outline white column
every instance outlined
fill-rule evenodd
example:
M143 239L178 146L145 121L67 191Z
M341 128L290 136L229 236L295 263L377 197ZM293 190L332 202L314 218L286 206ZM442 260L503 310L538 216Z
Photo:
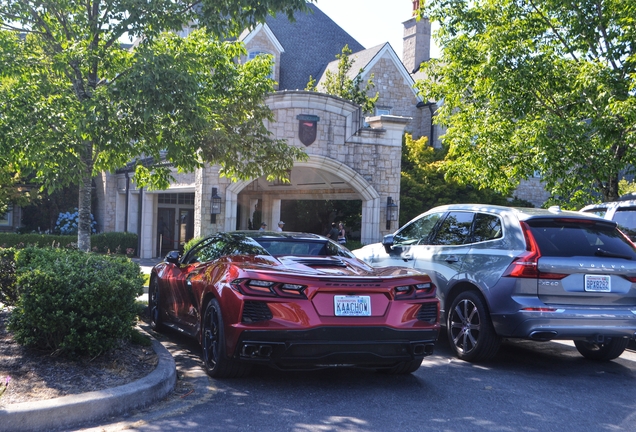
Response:
M362 204L361 238L361 243L366 244L375 243L381 241L382 237L380 230L380 198L375 198L375 199L363 201Z
M155 216L155 194L150 194L143 190L142 209L141 232L137 234L141 237L141 245L140 258L154 258L154 246L156 243Z
M271 203L272 207L271 211L272 217L272 224L270 228L272 230L276 229L278 223L281 219L281 200L279 199L272 199Z

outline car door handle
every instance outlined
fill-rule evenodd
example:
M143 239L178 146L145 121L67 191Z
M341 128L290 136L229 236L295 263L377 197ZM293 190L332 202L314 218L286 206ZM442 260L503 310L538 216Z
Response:
M448 263L452 263L457 262L460 260L455 256L450 256L445 259L445 261Z

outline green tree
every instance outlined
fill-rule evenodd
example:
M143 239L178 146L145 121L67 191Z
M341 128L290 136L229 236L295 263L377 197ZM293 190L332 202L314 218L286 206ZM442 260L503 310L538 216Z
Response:
M262 175L282 176L304 152L272 138L263 123L272 114L264 104L264 97L275 89L269 78L271 60L263 56L241 65L234 60L246 52L240 43L224 42L278 10L292 17L294 10L306 9L305 0L259 0L227 1L209 0L140 2L132 0L0 0L0 149L19 175L32 179L49 191L78 183L80 224L78 246L81 250L90 251L91 179L101 171L110 171L136 160L135 181L141 186L164 189L170 182L170 166L190 172L205 163L220 164L221 174L234 178L258 177ZM138 41L131 50L122 50L121 41L125 36ZM195 24L199 27L186 37L178 37L176 32Z
M440 24L436 37L442 51L442 57L423 66L429 77L416 83L424 98L442 101L436 120L449 128L443 140L449 147L448 175L505 192L517 186L520 179L526 178L539 171L554 201L579 206L590 201L594 193L602 195L604 200L617 199L619 175L634 168L636 150L636 2L620 0L500 0L428 0L419 12Z
M356 75L350 71L353 66L354 60L351 49L346 44L342 50L341 54L336 54L336 59L338 59L337 72L333 72L328 69L325 73L325 80L318 89L318 84L315 79L311 76L305 90L317 92L319 91L327 94L334 95L353 102L361 106L364 113L373 113L379 94L376 92L375 96L369 96L375 86L373 82L373 74L363 86L362 75L365 69L360 69Z
M413 140L411 134L405 134L403 141L400 202L400 227L416 216L436 206L455 203L476 203L532 207L531 203L517 199L509 199L507 196L487 188L480 189L470 184L461 184L451 179L447 179L444 160L448 152L444 149L438 149L428 146L428 137L422 137L417 140Z

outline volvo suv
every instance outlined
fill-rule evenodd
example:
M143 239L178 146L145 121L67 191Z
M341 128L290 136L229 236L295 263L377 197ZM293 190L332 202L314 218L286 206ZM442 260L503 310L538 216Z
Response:
M441 306L441 321L446 327L446 334L457 356L468 361L482 361L492 358L497 352L502 338L521 338L539 341L560 340L573 340L577 349L584 357L595 360L610 360L620 356L636 333L636 246L617 227L615 222L576 212L561 211L558 207L547 209L516 208L474 204L460 204L436 207L412 220L393 234L385 236L382 243L372 244L353 251L355 255L373 266L401 265L426 271L437 287Z

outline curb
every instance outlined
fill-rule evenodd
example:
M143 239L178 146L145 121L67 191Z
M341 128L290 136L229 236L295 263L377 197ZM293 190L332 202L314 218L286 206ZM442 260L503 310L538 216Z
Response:
M64 429L84 423L91 422L107 417L119 415L135 409L144 407L165 397L174 389L176 382L176 367L174 359L168 350L158 340L152 339L153 348L158 356L158 363L155 369L146 377L128 384L113 388L40 401L18 403L0 407L0 431L26 431Z

